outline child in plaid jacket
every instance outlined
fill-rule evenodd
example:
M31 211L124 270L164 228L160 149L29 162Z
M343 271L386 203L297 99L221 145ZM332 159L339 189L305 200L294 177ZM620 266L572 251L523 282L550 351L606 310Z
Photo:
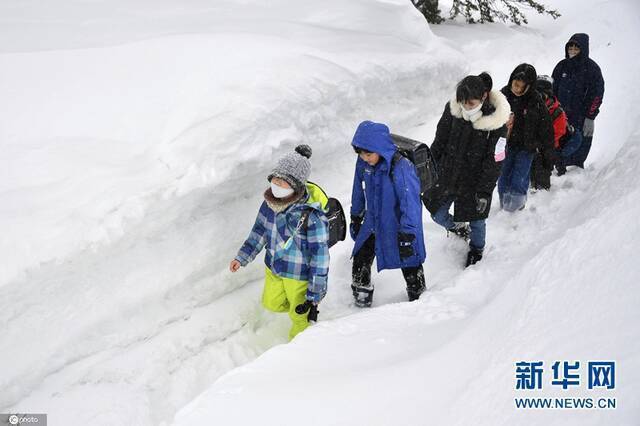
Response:
M275 312L288 312L293 324L289 334L290 340L309 325L306 312L298 314L295 308L307 301L317 305L326 293L329 264L328 233L328 223L320 201L315 199L314 192L307 182L310 171L311 148L305 145L299 145L294 152L282 157L268 179L272 185L264 193L265 200L260 208L254 225L248 237L229 266L232 273L251 262L262 249L266 248L265 261L266 269L265 286L262 299L264 307Z

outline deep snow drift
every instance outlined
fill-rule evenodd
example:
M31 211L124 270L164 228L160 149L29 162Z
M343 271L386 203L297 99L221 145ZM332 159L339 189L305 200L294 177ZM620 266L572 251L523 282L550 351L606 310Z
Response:
M407 1L362 0L346 2L244 1L210 2L201 0L178 5L174 2L103 2L65 1L54 6L41 1L6 1L0 7L0 95L2 155L0 269L0 387L0 411L47 411L51 424L170 424L179 409L175 424L209 423L323 424L633 424L640 416L637 281L640 271L633 255L639 246L638 115L632 102L640 93L631 83L640 70L636 59L621 67L621 58L638 58L638 7L633 3L560 1L561 20L533 19L531 27L445 25L429 29ZM555 180L552 192L532 194L527 210L513 216L494 210L489 221L487 256L477 267L462 271L463 244L451 240L425 215L429 293L417 303L407 304L398 270L377 275L374 309L362 312L350 306L348 241L333 248L329 292L321 308L321 321L290 344L272 347L286 341L287 318L265 313L259 305L261 262L231 277L224 269L253 222L266 176L276 158L302 140L314 147L312 178L348 204L354 156L347 143L357 123L364 119L385 120L393 130L430 141L435 123L456 81L467 72L490 71L498 88L518 62L528 61L547 74L559 59L567 37L581 30L592 34L592 55L603 69L607 86L589 167ZM554 360L616 359L619 368L616 411L517 411L513 406L513 362L527 359Z

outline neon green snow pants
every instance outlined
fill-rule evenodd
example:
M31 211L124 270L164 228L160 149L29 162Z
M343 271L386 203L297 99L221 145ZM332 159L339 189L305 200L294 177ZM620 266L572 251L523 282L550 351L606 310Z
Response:
M265 284L262 299L263 306L267 309L274 312L288 312L292 322L292 326L289 333L289 340L290 340L309 326L307 317L307 313L301 314L297 314L295 311L296 306L305 302L308 282L278 276L272 272L269 268L265 268Z

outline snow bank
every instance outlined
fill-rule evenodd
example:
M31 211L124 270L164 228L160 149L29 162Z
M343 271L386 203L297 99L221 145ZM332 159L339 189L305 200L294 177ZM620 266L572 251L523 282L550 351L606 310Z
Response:
M283 142L303 139L317 144L319 157L341 144L334 132L346 135L351 123L367 112L366 106L395 102L399 107L412 100L391 91L386 83L405 77L429 87L428 77L444 60L422 20L405 2L350 1L348 9L332 2L317 6L287 1L267 2L221 2L213 6L199 1L188 7L169 2L140 2L119 4L72 2L55 9L37 2L9 2L4 5L4 43L0 43L0 93L5 101L0 108L3 119L0 134L3 146L0 220L2 224L0 286L39 263L63 259L72 253L116 240L147 215L148 209L161 199L182 195L195 188L212 187L231 178L242 178L257 170L264 171ZM52 29L51 40L39 26L22 26L25 20L39 23L42 18L48 26L82 27L86 37Z

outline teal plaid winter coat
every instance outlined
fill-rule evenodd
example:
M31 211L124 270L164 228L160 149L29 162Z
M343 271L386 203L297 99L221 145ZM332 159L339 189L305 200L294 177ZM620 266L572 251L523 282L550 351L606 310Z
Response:
M282 277L303 281L308 281L308 291L324 295L327 289L327 279L329 267L328 230L328 222L320 202L309 202L309 197L307 193L302 199L290 206L282 212L275 213L264 201L261 206L254 225L248 237L235 258L244 266L251 262L262 249L266 248L265 259L265 264L275 274ZM297 230L303 211L309 211L306 232L304 226Z

